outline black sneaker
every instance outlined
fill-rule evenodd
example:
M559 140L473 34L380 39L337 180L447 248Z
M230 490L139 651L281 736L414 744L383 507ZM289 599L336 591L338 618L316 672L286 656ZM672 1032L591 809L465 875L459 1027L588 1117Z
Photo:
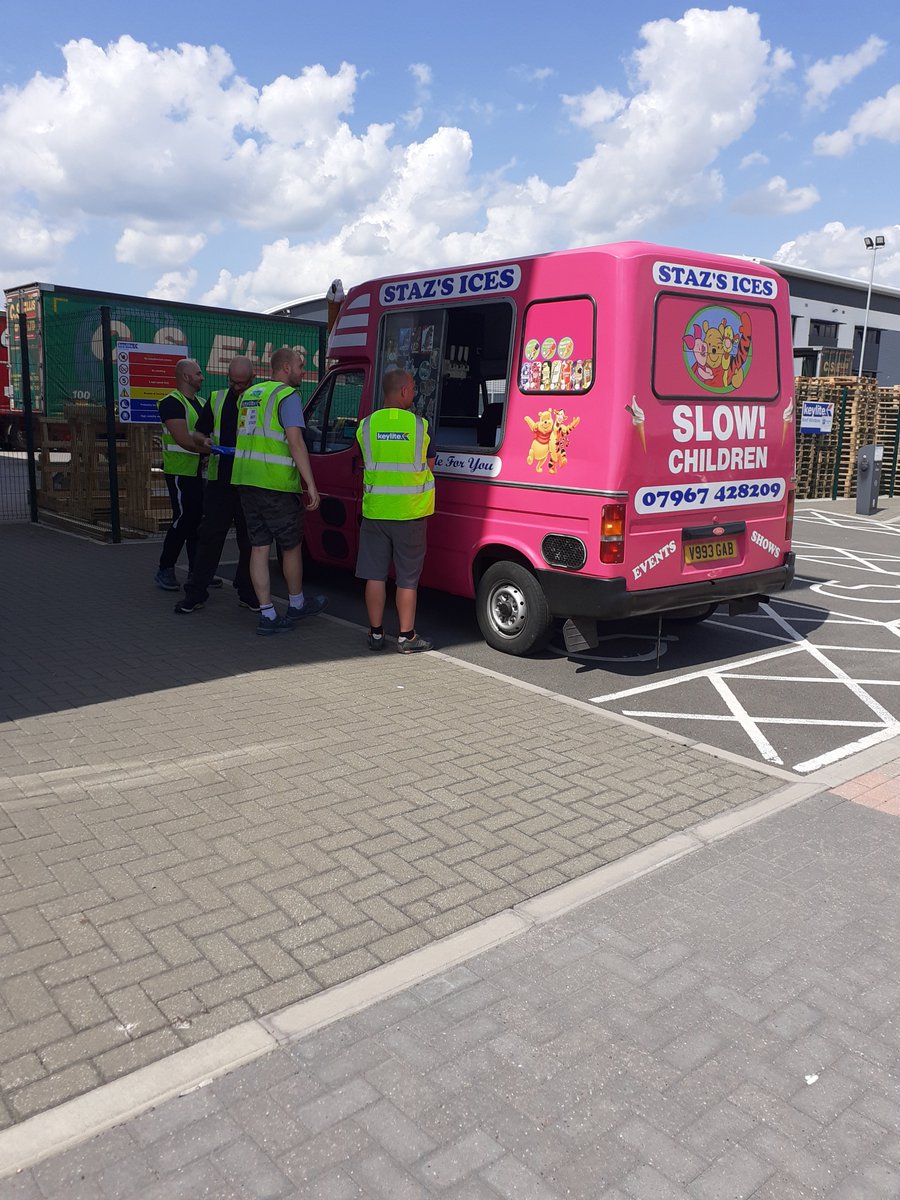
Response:
M405 654L429 651L433 648L433 642L415 633L412 638L399 638L397 646L398 652Z
M238 599L239 607L255 612L260 612L260 607L258 602L254 597L252 600L243 598Z
M367 636L368 647L371 651L380 652L385 649L386 639L384 635L376 636L370 632Z
M180 590L180 585L176 576L174 568L159 568L154 578L156 585L164 590L175 591Z
M217 588L221 588L224 582L223 578L218 576L214 576L209 580L208 587Z
M204 602L195 602L185 599L176 603L173 610L177 614L189 614L204 607Z
M290 631L294 628L294 623L283 616L278 616L274 619L270 619L260 615L256 630L256 634L260 636L270 636L285 632Z
M286 612L287 619L294 623L298 622L315 615L319 613L326 607L327 599L324 595L319 595L304 598L304 604L302 608L297 608L289 606Z

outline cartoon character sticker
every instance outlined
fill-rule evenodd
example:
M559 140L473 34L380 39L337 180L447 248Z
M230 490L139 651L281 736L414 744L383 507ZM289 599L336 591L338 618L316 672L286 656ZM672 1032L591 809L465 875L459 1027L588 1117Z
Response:
M739 314L731 309L720 306L702 308L691 317L682 336L682 351L686 367L695 383L707 391L719 394L727 394L741 387L751 368L753 355L751 318L745 310Z
M536 420L526 415L524 419L532 433L532 440L526 461L529 466L534 465L537 473L543 473L544 465L548 465L548 472L554 474L567 465L569 439L573 430L580 424L580 417L576 416L569 422L563 409L551 409L539 411Z

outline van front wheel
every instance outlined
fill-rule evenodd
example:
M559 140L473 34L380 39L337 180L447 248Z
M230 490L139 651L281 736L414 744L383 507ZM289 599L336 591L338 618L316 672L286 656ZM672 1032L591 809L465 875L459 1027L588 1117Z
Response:
M476 594L476 613L479 626L485 641L496 650L519 657L543 649L551 637L553 622L543 591L533 574L521 565L510 562L496 562L487 569L479 582Z

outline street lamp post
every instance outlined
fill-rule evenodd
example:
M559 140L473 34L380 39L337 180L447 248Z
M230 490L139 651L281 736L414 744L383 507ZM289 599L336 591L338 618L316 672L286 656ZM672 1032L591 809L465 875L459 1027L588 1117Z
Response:
M865 349L875 265L877 250L885 246L885 237L877 234L874 238L866 236L864 242L867 249L872 251L873 256L868 287L859 363L858 376L858 381L862 380Z

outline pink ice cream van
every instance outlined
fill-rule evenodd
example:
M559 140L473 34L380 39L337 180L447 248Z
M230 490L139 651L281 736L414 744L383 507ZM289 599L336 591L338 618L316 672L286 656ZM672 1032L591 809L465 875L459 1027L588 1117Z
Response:
M362 463L355 436L358 421L380 404L379 379L392 367L406 368L416 380L415 410L427 419L436 462L436 510L430 519L423 585L474 598L484 640L501 651L519 656L542 648L560 618L569 650L597 644L599 621L655 613L702 619L725 601L732 611L753 611L760 599L789 587L793 576L794 404L788 285L771 269L741 261L634 241L375 280L349 290L327 342L331 369L306 408L308 446L322 501L319 512L307 515L307 548L313 560L354 567L361 509Z

